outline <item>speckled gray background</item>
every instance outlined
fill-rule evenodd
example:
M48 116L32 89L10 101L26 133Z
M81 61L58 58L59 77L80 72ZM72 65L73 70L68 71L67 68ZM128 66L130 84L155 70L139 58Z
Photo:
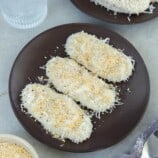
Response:
M118 155L124 152L129 150L131 148L140 132L145 129L152 120L158 116L158 55L158 17L152 20L141 24L133 25L121 25L109 24L95 19L88 16L81 12L68 0L48 0L48 7L49 11L46 19L41 25L35 28L27 30L20 30L13 28L6 23L0 13L0 133L8 133L15 134L24 138L34 145L41 158L90 158L114 158ZM28 41L38 34L46 30L55 26L67 23L72 23L75 22L86 22L96 24L107 27L117 32L129 40L137 49L139 51L145 62L149 72L151 84L151 92L149 104L145 114L142 119L139 123L137 127L123 140L119 143L107 149L91 153L80 154L68 153L56 150L48 147L42 144L30 136L23 128L20 124L15 117L10 105L8 94L8 79L11 67L18 53Z

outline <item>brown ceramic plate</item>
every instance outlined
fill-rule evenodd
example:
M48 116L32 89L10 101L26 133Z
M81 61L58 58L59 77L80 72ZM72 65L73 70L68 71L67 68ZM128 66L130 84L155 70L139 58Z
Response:
M86 152L93 151L99 149L108 147L118 142L124 138L136 125L140 119L144 112L146 108L149 96L149 79L147 70L145 65L141 57L138 53L136 49L125 39L119 35L113 32L101 27L93 25L87 24L68 24L66 25L58 26L42 33L29 42L21 51L14 63L10 74L9 87L9 92L11 104L14 111L17 117L26 130L34 137L40 141L48 145L61 150L75 152ZM45 75L45 71L38 67L45 65L50 56L57 56L66 57L64 50L63 44L65 44L67 37L73 33L83 30L89 33L94 34L98 37L104 37L102 38L110 37L110 43L117 48L124 50L125 54L132 56L136 62L135 70L132 76L128 82L117 84L121 89L121 93L120 95L121 99L124 104L118 107L110 114L105 114L101 115L101 119L92 118L97 122L94 125L94 130L90 138L86 141L80 144L75 144L68 140L67 140L63 147L62 142L54 138L52 138L50 134L45 131L39 123L34 121L34 119L25 114L21 111L20 104L21 104L20 97L21 90L25 87L25 85L31 82L37 82L37 76ZM130 93L126 90L130 88L131 92ZM55 49L58 45L59 49Z
M71 0L75 5L77 7L84 12L92 16L100 19L111 23L124 24L132 24L141 23L149 20L154 18L158 16L158 3L155 3L154 5L156 8L152 14L140 14L139 16L137 15L131 15L130 18L130 22L128 19L129 15L127 14L123 14L121 13L116 15L115 16L113 11L108 11L103 7L99 6L99 5L97 6L89 0Z

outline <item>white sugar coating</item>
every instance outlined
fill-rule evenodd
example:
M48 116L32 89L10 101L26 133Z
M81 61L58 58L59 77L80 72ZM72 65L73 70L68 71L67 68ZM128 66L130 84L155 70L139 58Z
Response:
M0 158L32 158L31 154L25 149L23 147L16 144L5 142L1 142L0 145Z
M148 9L152 1L153 2L158 2L157 0L91 0L89 1L96 3L94 4L102 6L104 7L115 12L123 13L132 14L137 14L145 12L146 9Z
M130 57L126 55L120 50L117 49L106 43L104 39L99 39L94 35L89 34L83 31L72 34L68 37L65 45L65 49L68 55L75 60L100 77L109 80L107 81L117 82L126 81L131 76L134 69L134 60Z
M23 90L21 94L22 106L27 109L28 113L42 124L43 127L55 137L57 138L64 139L69 139L73 142L76 143L80 143L87 139L91 136L92 130L92 124L90 118L86 113L86 112L79 107L72 99L62 94L60 94L56 92L50 88L48 86L34 83L35 84L28 84Z
M109 109L113 108L115 106L116 96L117 95L114 87L113 86L106 83L94 75L89 72L83 67L79 65L73 60L68 58L54 57L47 62L46 67L46 74L57 90L71 97L75 100L80 102L82 106L84 106L95 111L96 112L105 112Z

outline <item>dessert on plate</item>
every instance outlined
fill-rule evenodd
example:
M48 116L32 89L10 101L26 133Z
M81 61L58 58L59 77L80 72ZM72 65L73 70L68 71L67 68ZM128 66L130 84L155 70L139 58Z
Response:
M158 0L91 0L89 1L96 3L94 4L99 5L115 12L121 13L132 14L138 14L143 13L148 9L150 9L150 8L151 3L158 2ZM151 8L151 10L152 9L154 8Z
M81 66L76 62L72 59L67 58L55 57L54 57L47 62L46 67L46 74L51 82L52 82L55 88L59 91L69 96L75 100L76 101L81 103L81 105L96 112L105 112L114 107L115 105L117 93L116 92L114 86L111 85L106 83L105 82L86 70L83 66Z
M91 122L90 116L86 114L86 112L79 107L72 99L62 94L60 94L55 91L46 85L43 85L35 83L31 84L30 82L22 91L21 95L22 105L20 105L28 111L26 112L32 116L35 120L39 121L44 128L44 129L50 133L56 138L61 139L61 140L68 139L75 143L80 143L87 139L91 136L93 126Z
M131 57L124 54L122 50L119 50L108 44L104 39L100 39L95 36L82 31L73 34L68 37L65 46L65 50L68 55L79 63L98 76L109 81L114 82L119 82L128 80L130 76L131 76L134 69L134 61Z

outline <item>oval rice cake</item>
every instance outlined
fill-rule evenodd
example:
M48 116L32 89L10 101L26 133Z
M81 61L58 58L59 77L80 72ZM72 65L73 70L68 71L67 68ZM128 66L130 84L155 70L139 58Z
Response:
M43 127L55 137L57 138L64 139L69 139L73 142L76 143L80 143L89 138L92 132L92 124L89 116L70 98L62 94L60 94L56 92L50 88L45 85L42 85L34 83L35 84L28 84L23 90L21 94L22 106L27 109L29 114L41 123Z
M73 60L68 58L54 57L47 62L46 67L46 74L57 90L73 98L74 100L79 102L84 106L95 111L96 112L105 112L115 106L116 96L115 88L111 85L107 84L103 81L97 77L88 72L85 68L79 65Z
M134 68L134 61L131 57L127 56L122 52L113 47L108 44L105 43L105 40L98 39L96 36L88 34L88 33L82 31L71 35L68 38L66 42L65 48L68 55L75 60L97 75L109 81L116 82L126 81L132 74L132 72Z

